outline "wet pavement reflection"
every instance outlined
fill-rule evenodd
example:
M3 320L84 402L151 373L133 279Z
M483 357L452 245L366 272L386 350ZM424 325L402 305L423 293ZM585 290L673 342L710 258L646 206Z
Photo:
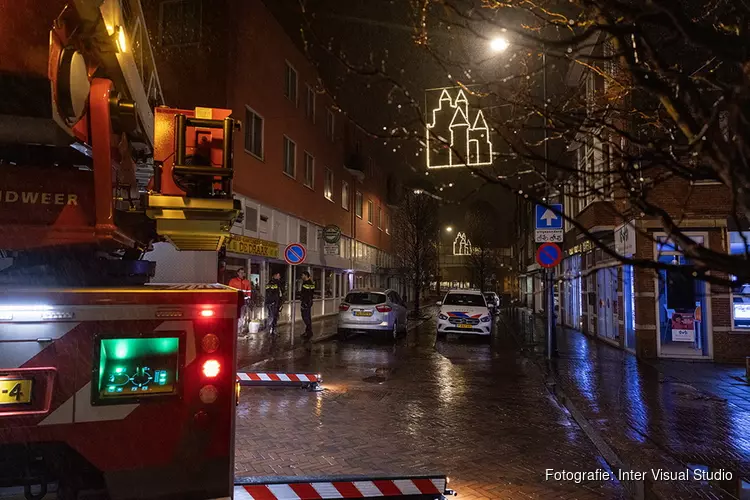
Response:
M568 397L629 467L639 470L658 468L677 470L697 468L731 473L732 479L707 483L692 481L655 482L652 489L666 498L750 498L750 398L750 387L737 378L740 368L703 363L664 361L639 362L633 355L575 331L559 329L557 334L560 357L554 363L555 375L558 383ZM528 338L530 315L524 314L507 323L516 333L525 334L528 352L539 352L538 343ZM545 329L541 318L534 318L537 339Z
M609 470L591 443L549 395L537 366L519 353L511 336L502 332L489 341L435 340L435 320L428 320L395 343L364 338L308 344L268 361L255 364L253 368L289 371L314 371L323 374L325 391L317 394L294 389L243 388L237 420L236 474L241 475L280 475L395 474L446 473L462 499L539 498L624 498L623 488L615 481L585 481L581 482L545 480L545 469L576 471Z

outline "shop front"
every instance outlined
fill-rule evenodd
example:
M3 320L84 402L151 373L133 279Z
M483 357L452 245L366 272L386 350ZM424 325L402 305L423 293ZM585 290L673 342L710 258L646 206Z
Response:
M708 297L710 285L700 280L693 279L690 275L677 269L673 270L659 270L654 282L656 296L657 340L657 349L659 357L698 358L711 358L710 325L704 319L710 318ZM666 235L656 233L654 247L658 262L678 267L690 266L691 262ZM686 233L694 242L700 245L708 244L708 233Z

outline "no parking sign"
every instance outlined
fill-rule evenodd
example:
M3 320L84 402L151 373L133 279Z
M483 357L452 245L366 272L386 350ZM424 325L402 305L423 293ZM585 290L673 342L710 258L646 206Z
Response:
M562 250L556 243L544 243L538 249L536 255L536 260L539 265L545 268L552 268L558 265L562 259Z
M298 243L294 243L289 245L285 248L284 255L285 260L288 264L293 265L298 265L304 262L306 257L306 250L304 246Z

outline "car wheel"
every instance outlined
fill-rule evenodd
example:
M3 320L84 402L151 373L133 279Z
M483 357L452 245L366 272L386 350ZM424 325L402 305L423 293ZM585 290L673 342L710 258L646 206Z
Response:
M438 331L437 334L437 339L440 340L445 340L447 336L445 332L442 332Z
M347 339L348 337L348 335L346 331L339 329L337 331L337 339L343 341Z

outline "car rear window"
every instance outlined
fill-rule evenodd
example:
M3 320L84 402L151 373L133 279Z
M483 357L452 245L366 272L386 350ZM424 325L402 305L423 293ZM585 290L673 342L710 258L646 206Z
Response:
M357 292L359 293L349 293L346 297L344 302L355 305L374 305L381 304L386 302L386 298L385 294L381 293Z
M483 296L478 294L450 293L445 298L444 305L465 306L482 307L486 307L486 303Z

